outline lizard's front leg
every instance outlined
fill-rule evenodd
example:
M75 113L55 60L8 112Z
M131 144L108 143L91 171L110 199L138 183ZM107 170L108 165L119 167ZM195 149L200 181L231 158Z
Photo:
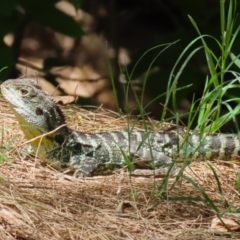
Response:
M72 156L70 160L70 166L75 169L74 176L77 177L84 177L91 176L94 171L98 168L99 164L99 163L96 158L86 156L84 155L74 155L76 156Z
M99 159L96 157L96 153L102 145L98 143L95 143L95 145L91 145L86 142L79 142L79 141L78 137L76 141L78 143L74 145L68 144L70 145L72 150L70 156L69 155L70 159L69 166L75 170L74 176L77 177L84 177L91 176L94 171L99 168L100 163Z

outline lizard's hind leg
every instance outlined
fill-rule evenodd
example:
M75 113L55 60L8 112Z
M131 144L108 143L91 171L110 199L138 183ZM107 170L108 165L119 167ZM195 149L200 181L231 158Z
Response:
M130 173L133 176L140 176L149 177L153 176L158 177L163 177L168 175L171 176L175 176L179 173L180 169L171 158L164 154L164 153L153 150L152 149L152 154L147 154L149 158L145 157L137 161L134 161L134 165L136 166L136 169Z

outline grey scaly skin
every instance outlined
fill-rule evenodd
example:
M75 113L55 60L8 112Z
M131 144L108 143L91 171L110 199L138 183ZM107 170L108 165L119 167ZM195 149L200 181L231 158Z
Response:
M166 175L168 171L173 175L178 174L179 168L173 163L177 161L208 160L218 159L227 160L239 159L240 151L239 139L237 137L223 134L212 134L200 136L197 132L189 131L181 127L170 128L156 132L149 132L131 129L130 131L124 130L95 133L76 132L66 126L65 117L56 102L48 93L44 91L38 86L36 81L31 79L19 79L15 80L8 80L1 85L1 92L10 105L27 139L29 140L39 137L30 143L37 157L58 169L69 167L75 171L75 176L86 176L111 174L114 170L129 166L132 175L149 176L151 175L160 176Z

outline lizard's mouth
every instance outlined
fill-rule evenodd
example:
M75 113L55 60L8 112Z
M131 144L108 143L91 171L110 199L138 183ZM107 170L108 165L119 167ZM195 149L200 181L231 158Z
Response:
M17 102L18 104L18 96L15 91L16 90L14 90L9 87L8 86L6 83L3 83L1 86L1 91L5 99L11 103L11 105L13 105L17 107L18 106Z

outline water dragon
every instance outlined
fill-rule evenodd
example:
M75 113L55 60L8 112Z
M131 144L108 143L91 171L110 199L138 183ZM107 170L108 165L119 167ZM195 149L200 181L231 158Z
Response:
M24 79L14 79L5 81L1 86L1 91L4 97L9 103L15 115L26 138L31 141L31 146L36 156L43 161L58 169L70 168L75 171L75 176L83 176L104 175L113 173L116 169L120 169L127 166L132 175L149 176L149 175L162 176L168 174L176 175L180 170L176 162L185 160L189 161L198 160L211 160L215 159L228 160L235 160L240 158L240 145L238 137L232 135L222 134L200 134L195 131L190 131L185 128L176 126L175 129L166 129L155 131L138 130L133 128L126 130L118 130L105 132L93 133L77 132L67 127L64 115L54 98L40 88L35 80L26 78Z

